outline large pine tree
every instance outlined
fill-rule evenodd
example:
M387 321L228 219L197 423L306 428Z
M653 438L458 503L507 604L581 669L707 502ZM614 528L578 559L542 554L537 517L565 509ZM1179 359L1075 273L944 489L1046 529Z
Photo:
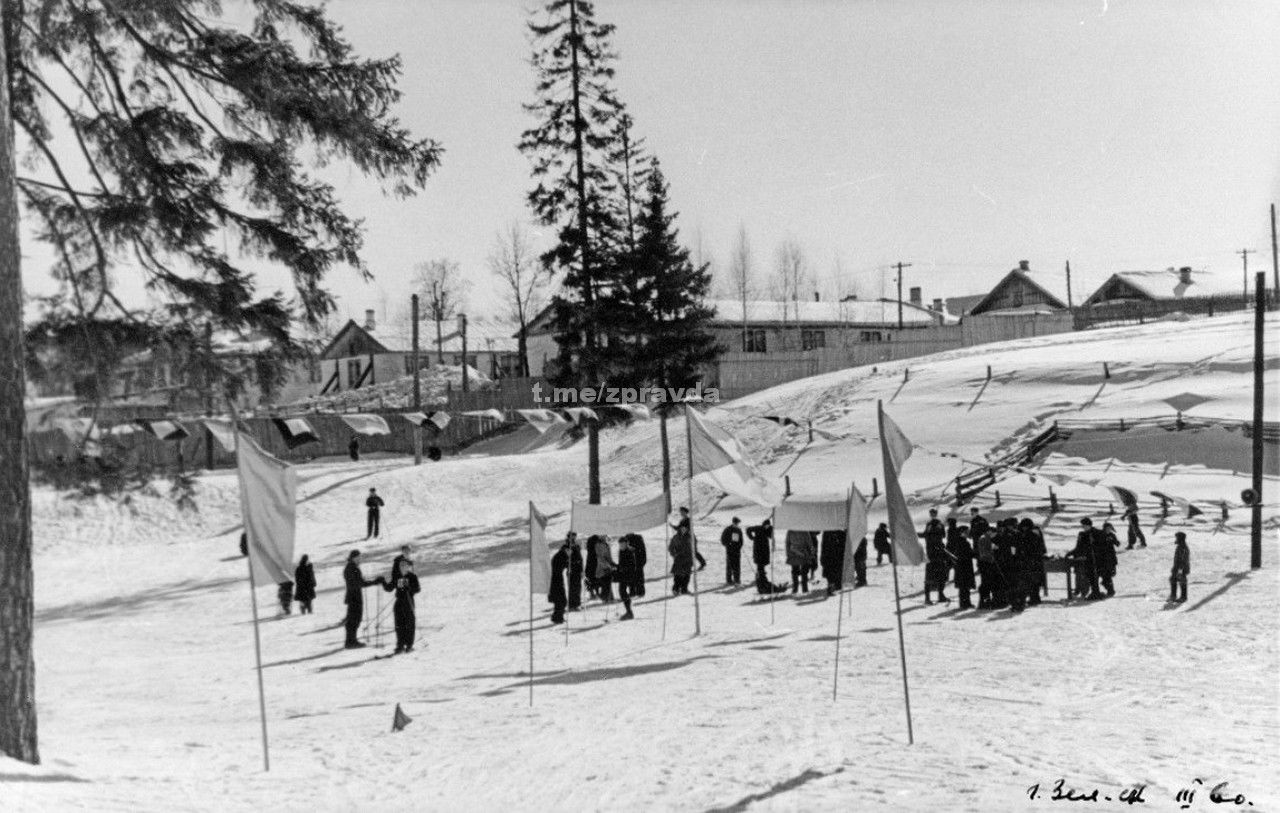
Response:
M634 354L638 377L664 389L690 388L700 382L708 366L714 362L722 351L710 330L710 323L716 314L706 302L712 281L708 264L694 266L687 248L681 246L675 222L677 214L669 210L669 189L656 159L647 179L643 203L638 220L638 238L633 264L632 288L636 302L628 328L640 351ZM670 460L666 421L672 406L669 401L659 406L664 490L670 491Z
M536 73L536 101L524 106L539 122L523 134L518 148L531 159L536 187L528 193L528 203L542 224L558 228L558 241L542 260L564 275L561 292L553 299L556 338L561 350L552 376L558 385L592 387L607 381L611 370L603 352L609 347L607 309L602 302L612 295L618 251L616 210L612 203L616 188L607 164L617 133L616 119L621 109L612 87L615 56L611 43L614 26L598 22L590 0L553 0L528 24L535 45L531 61ZM598 424L588 423L589 502L600 502Z
M322 283L328 271L343 264L363 271L361 224L344 214L332 187L306 170L313 163L346 161L399 195L413 194L439 162L441 148L430 140L415 139L390 113L398 98L399 60L359 58L323 9L288 0L245 0L247 23L221 22L221 0L0 0L8 96L0 97L4 134L0 139L0 244L0 339L0 641L0 752L34 763L38 759L32 651L31 542L23 427L21 278L17 266L15 194L58 259L52 273L64 284L59 324L129 321L186 351L199 347L212 328L258 333L286 356L298 350L291 324L297 319L315 325L329 312L333 301ZM167 305L159 312L141 314L116 294L115 278L137 272ZM243 254L288 269L294 295L259 294ZM23 173L14 173L10 148L15 125Z

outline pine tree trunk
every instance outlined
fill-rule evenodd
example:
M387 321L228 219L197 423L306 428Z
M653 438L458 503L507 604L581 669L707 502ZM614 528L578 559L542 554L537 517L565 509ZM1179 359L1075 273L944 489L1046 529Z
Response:
M660 432L662 463L662 480L664 493L670 493L671 489L671 470L670 455L668 435L668 420L665 412L660 412Z
M590 421L588 427L589 480L589 504L596 505L600 504L601 498L601 493L599 463L599 433L598 422Z
M34 668L32 645L33 619L31 521L25 428L22 295L13 134L7 82L0 82L0 753L31 763L38 763ZM7 65L5 37L0 36L0 65ZM3 8L0 4L0 30L3 30Z
M443 366L444 363L442 337L442 321L440 318L436 318L435 322L436 330L438 364Z
M521 376L525 378L530 377L530 370L527 345L526 327L522 322L518 336L518 354Z

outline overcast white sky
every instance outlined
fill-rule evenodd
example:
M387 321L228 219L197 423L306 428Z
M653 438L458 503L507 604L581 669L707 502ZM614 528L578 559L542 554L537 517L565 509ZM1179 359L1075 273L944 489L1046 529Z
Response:
M1259 249L1250 266L1271 268L1267 205L1280 196L1280 3L1104 0L827 2L792 0L596 0L597 17L617 25L618 91L668 176L683 236L720 265L726 261L739 223L747 228L761 278L769 273L776 244L790 236L801 244L825 294L833 293L836 261L844 271L838 287L874 297L892 288L891 262L911 262L906 284L923 286L925 298L981 292L1023 258L1036 270L1059 271L1070 258L1081 296L1115 270L1185 265L1240 275L1240 247ZM353 174L338 179L351 210L368 221L368 261L377 280L367 284L344 271L331 278L344 316L407 302L413 263L436 257L455 258L476 281L471 311L492 314L500 305L484 262L496 231L515 218L527 222L528 163L514 145L531 120L520 107L533 93L525 28L529 3L506 0L333 0L328 7L363 55L401 54L404 64L402 119L416 131L443 142L445 163L417 200L389 201ZM281 286L285 276L267 273L263 282Z

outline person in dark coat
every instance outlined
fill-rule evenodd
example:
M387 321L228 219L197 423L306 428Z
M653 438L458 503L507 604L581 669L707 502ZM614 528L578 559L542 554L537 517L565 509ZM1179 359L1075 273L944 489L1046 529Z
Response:
M954 582L959 598L959 608L964 609L973 609L970 593L974 587L974 553L968 537L968 526L957 526L955 518L947 518L947 551L952 558L954 570Z
M1021 612L1025 605L1025 594L1021 576L1021 564L1018 553L1018 537L1015 518L1010 517L1001 520L995 528L992 543L997 574L997 596L993 606L998 607L1008 606L1015 612Z
M867 586L866 576L867 558L867 540L864 535L860 541L854 552L855 583L854 588Z
M1175 534L1175 544L1173 564L1169 581L1171 589L1169 600L1171 602L1184 603L1187 599L1187 581L1190 570L1190 554L1185 533L1180 531Z
M582 552L575 532L569 531L566 538L566 543L569 547L568 582L568 601L567 610L576 611L580 609L584 566Z
M559 624L564 623L565 619L564 615L567 604L565 577L569 566L570 544L567 539L551 558L551 579L547 599L553 606L551 624Z
M823 577L827 582L827 594L832 595L842 589L844 558L844 550L847 540L847 531L834 530L836 531L824 531L821 536L821 564L823 572Z
M980 536L973 538L974 555L977 563L980 580L978 609L990 609L994 608L999 592L998 588L999 578L995 563L994 546L995 532L988 526Z
M811 532L788 530L786 535L785 546L786 561L791 570L792 580L791 591L793 595L800 591L807 594L810 569L816 565L817 555L814 545L814 536Z
M286 615L290 615L294 591L294 582L286 580L278 584L278 591L277 595L282 611Z
M1138 510L1136 505L1127 506L1123 516L1127 523L1128 531L1128 544L1127 549L1133 549L1137 542L1141 548L1147 546L1145 536L1139 524Z
M1109 523L1105 523L1102 531L1095 531L1091 538L1091 543L1093 547L1094 559L1097 569L1098 580L1107 597L1115 596L1115 591L1113 581L1117 568L1117 557L1116 550L1119 541L1112 532L1110 540L1105 530ZM1111 543L1114 538L1115 544Z
M363 588L384 582L381 577L371 580L365 580L359 566L360 551L354 549L349 555L347 563L344 568L345 602L347 609L345 623L346 637L345 648L351 649L365 647L364 643L360 642L357 637L358 629L363 617Z
M882 522L875 531L873 537L873 541L874 547L877 553L877 566L882 565L882 559L887 557L890 563L893 564L893 551L887 524Z
M596 535L590 535L586 541L585 550L585 564L584 578L589 596L598 597L600 588L596 580L596 572L598 567L596 541Z
M677 533L683 529L689 535L692 542L693 555L697 562L699 571L706 567L706 562L704 558L697 549L696 538L692 530L690 514L688 508L683 506L679 509L680 519L675 526L671 526Z
M926 562L925 579L925 604L932 604L932 591L937 589L939 602L950 603L944 592L950 569L950 559L945 548L946 531L944 525L938 518L938 510L932 507L929 511L930 518L923 531L917 534L925 539Z
M597 591L603 603L611 603L613 599L612 586L617 565L613 560L607 536L600 535L589 538L589 544L594 540L596 568L594 572Z
M990 528L990 524L985 518L981 516L979 508L975 506L970 508L969 532L971 541L975 542Z
M1069 555L1074 561L1077 583L1076 594L1092 600L1102 598L1098 583L1098 571L1096 559L1096 553L1100 546L1094 544L1093 539L1097 531L1093 528L1091 519L1086 517L1079 520L1082 528L1077 537L1077 543Z
M242 532L239 543L239 547L241 555L247 557L248 555L248 547L247 532Z
M384 589L394 593L393 614L396 637L396 645L395 654L411 652L414 646L416 631L415 595L420 592L420 583L413 569L412 560L398 559L390 581L382 580Z
M741 584L741 573L740 558L744 540L739 517L733 517L730 525L723 529L721 537L721 544L725 548L726 574L726 585L732 585Z
M1027 605L1035 606L1041 603L1041 594L1047 585L1047 578L1044 567L1044 559L1047 552L1042 531L1034 523L1030 518L1023 518L1019 524L1019 551L1022 562L1022 570L1024 581L1023 587Z
M689 533L683 529L678 529L670 542L668 550L672 560L671 571L673 578L672 592L676 595L685 595L689 593L688 587L693 568L693 548Z
M378 537L380 532L380 510L385 504L382 498L378 496L375 488L371 488L369 492L369 496L366 500L367 514L367 534L366 539Z
M629 545L634 553L636 563L635 568L635 574L631 593L632 597L644 597L646 592L645 587L645 578L644 569L647 563L647 548L642 536L634 533L630 535Z
M614 576L618 584L619 597L626 609L620 620L629 620L634 618L631 601L637 576L636 552L632 546L633 535L628 534L621 537L619 541L618 560Z
M352 461L359 461L360 452L358 436L353 435L350 440L348 446L349 455Z
M300 614L312 614L312 603L316 596L316 582L314 568L307 555L303 555L295 571L295 598L300 606Z
M762 584L770 584L767 571L771 563L773 532L770 519L764 519L761 525L748 527L746 536L753 542L753 562L757 568L756 582L758 590Z

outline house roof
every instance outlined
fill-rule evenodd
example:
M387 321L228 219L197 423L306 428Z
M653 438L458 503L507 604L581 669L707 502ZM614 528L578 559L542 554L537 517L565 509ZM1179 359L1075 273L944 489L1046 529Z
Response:
M748 300L747 305L747 324L766 325L862 326L896 328L898 317L898 302L892 299L873 299L869 300L815 301ZM953 324L959 321L946 310L940 313L910 302L902 302L904 326L920 327L938 323ZM721 327L742 325L742 301L737 299L716 299L706 303L714 312L713 323ZM529 322L529 335L539 335L551 331L552 310L549 305Z
M898 304L896 300L877 299L872 300L822 301L747 301L746 320L748 324L767 324L860 325L897 327ZM715 312L714 321L722 325L736 326L742 324L742 301L734 299L722 300L711 300L707 303ZM927 325L949 320L949 314L940 314L909 302L903 302L903 323L915 326Z
M949 297L944 300L944 304L947 311L951 314L962 316L969 312L972 308L984 299L988 295L983 293L954 297Z
M1049 308L1067 309L1066 287L1064 275L1035 272L1027 268L1020 267L1011 270L977 303L970 307L968 314L978 314L990 310L992 306L999 298L1004 289L1018 281L1022 281L1041 292L1046 298ZM1037 303L1021 308L1028 310L1045 310L1046 303Z
M516 327L508 321L489 317L469 317L467 325L467 348L470 353L493 350L497 352L517 352ZM375 353L408 353L412 351L411 341L400 335L405 330L379 329L370 330L350 319L326 346L319 358L331 359L331 351L353 332L357 332L373 346ZM456 329L456 320L450 319L445 322L445 329L440 347L445 352L461 352L461 338ZM437 348L433 321L425 320L420 327L420 353L435 352Z
M1191 284L1183 284L1180 269L1168 268L1163 270L1137 270L1116 272L1086 300L1085 304L1128 297L1104 296L1117 280L1150 300L1172 300L1221 296L1241 296L1243 292L1243 280L1232 275L1213 274L1205 271L1190 271Z
M325 346L319 355L319 359L332 359L331 352L353 332L363 333L362 337L384 352L393 352L369 330L349 319L346 323Z

